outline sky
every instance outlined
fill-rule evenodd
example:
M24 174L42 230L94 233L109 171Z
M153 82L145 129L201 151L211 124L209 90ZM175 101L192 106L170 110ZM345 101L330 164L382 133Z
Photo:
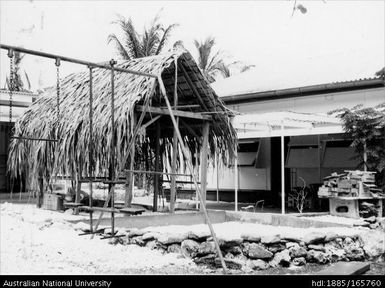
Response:
M107 36L111 33L119 33L119 28L112 23L119 14L125 17L131 17L135 26L141 31L159 11L163 25L179 23L169 42L169 48L176 40L182 40L186 48L195 56L194 39L202 40L208 36L215 36L218 46L228 57L228 61L241 61L255 66L252 70L232 77L236 79L247 79L248 87L256 86L262 89L272 89L283 86L295 86L303 84L317 84L371 77L384 66L385 36L385 1L344 1L330 0L296 1L307 8L307 14L296 11L292 17L293 0L276 1L95 1L42 1L0 0L0 43L13 45L95 62L103 62L113 58L118 59L114 46L107 43ZM29 75L33 88L54 84L56 74L53 60L39 59L33 56L25 56L22 67ZM9 61L4 49L0 56L0 86L4 86L5 77L9 72ZM75 64L63 63L60 72L62 76L87 69ZM216 86L228 87L219 83L228 80L219 80ZM233 83L242 85L242 81Z

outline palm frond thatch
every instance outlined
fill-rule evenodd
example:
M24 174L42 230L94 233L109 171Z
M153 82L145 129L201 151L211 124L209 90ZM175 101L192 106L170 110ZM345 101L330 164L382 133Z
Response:
M30 141L15 139L11 142L8 161L8 168L12 177L23 175L29 176L28 183L37 183L36 179L40 175L54 176L58 174L85 177L90 164L88 158L90 138L89 129L89 71L69 75L60 81L60 113L57 119L55 86L46 90L41 97L28 108L15 124L14 132L15 136L58 139L57 143L44 141ZM111 76L108 70L95 68L93 74L93 130L92 141L94 149L92 155L95 176L105 176L109 168L111 149L115 149L116 173L126 168L129 150L129 143L133 136L132 123L137 105L165 106L164 100L160 93L157 79L138 75L115 72L115 126L111 128ZM214 158L215 154L220 155L223 162L231 162L236 142L236 134L231 124L232 112L226 108L207 82L189 53L181 50L175 50L166 54L122 61L116 66L161 76L171 103L173 103L175 66L175 57L178 62L178 105L196 105L188 111L195 112L210 112L212 119L209 139L210 147L210 157ZM200 150L201 120L185 118L180 128L182 136L192 156ZM142 153L141 157L152 159L155 148L154 125L150 125L146 130L142 129L140 133L141 137L136 138L137 154ZM165 115L160 118L162 130L161 137L163 158L168 148L172 146L173 133L170 117ZM144 123L156 115L147 114ZM112 136L115 140L115 147L111 148ZM199 102L196 93L200 96Z

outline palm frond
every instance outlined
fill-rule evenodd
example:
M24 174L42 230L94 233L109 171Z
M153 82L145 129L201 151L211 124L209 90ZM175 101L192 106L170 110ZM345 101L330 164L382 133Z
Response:
M247 64L243 65L240 69L240 73L246 72L246 71L250 70L250 69L255 67L255 65L251 64Z
M125 40L126 47L129 49L129 53L131 56L131 58L139 58L144 56L141 52L142 47L141 46L138 33L137 33L133 24L131 18L126 19L122 18L117 20L117 22L120 26L123 31Z
M108 45L110 42L114 42L118 50L120 57L122 57L122 59L127 60L131 59L130 55L129 54L126 50L125 48L118 38L115 34L110 34L107 39Z
M156 55L158 55L162 50L166 44L168 39L169 38L172 31L174 29L180 25L177 24L174 24L170 25L165 29L162 28L163 35L159 42L157 50L155 54Z
M31 90L31 85L29 77L27 73L26 72L25 70L24 72L25 78L27 82L27 89L30 90Z

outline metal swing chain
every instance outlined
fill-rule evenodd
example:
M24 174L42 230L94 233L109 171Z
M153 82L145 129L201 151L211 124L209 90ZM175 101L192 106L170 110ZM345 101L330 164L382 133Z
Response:
M54 138L56 140L54 143L54 156L56 162L58 158L58 153L59 153L57 145L58 137L59 124L60 104L60 68L59 70L60 64L60 58L56 58L55 62L56 70L56 113L56 122L55 124L56 134ZM51 131L51 126L50 129Z
M57 127L59 122L60 106L60 69L59 71L60 63L60 58L57 58L55 62L56 68L57 84L56 82L57 98L57 114L56 125Z

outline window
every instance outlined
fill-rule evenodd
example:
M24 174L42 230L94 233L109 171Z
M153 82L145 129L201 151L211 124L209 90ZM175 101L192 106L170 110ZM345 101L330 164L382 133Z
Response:
M255 166L257 161L260 147L260 142L258 141L250 141L252 142L247 142L239 143L238 154L238 166Z

